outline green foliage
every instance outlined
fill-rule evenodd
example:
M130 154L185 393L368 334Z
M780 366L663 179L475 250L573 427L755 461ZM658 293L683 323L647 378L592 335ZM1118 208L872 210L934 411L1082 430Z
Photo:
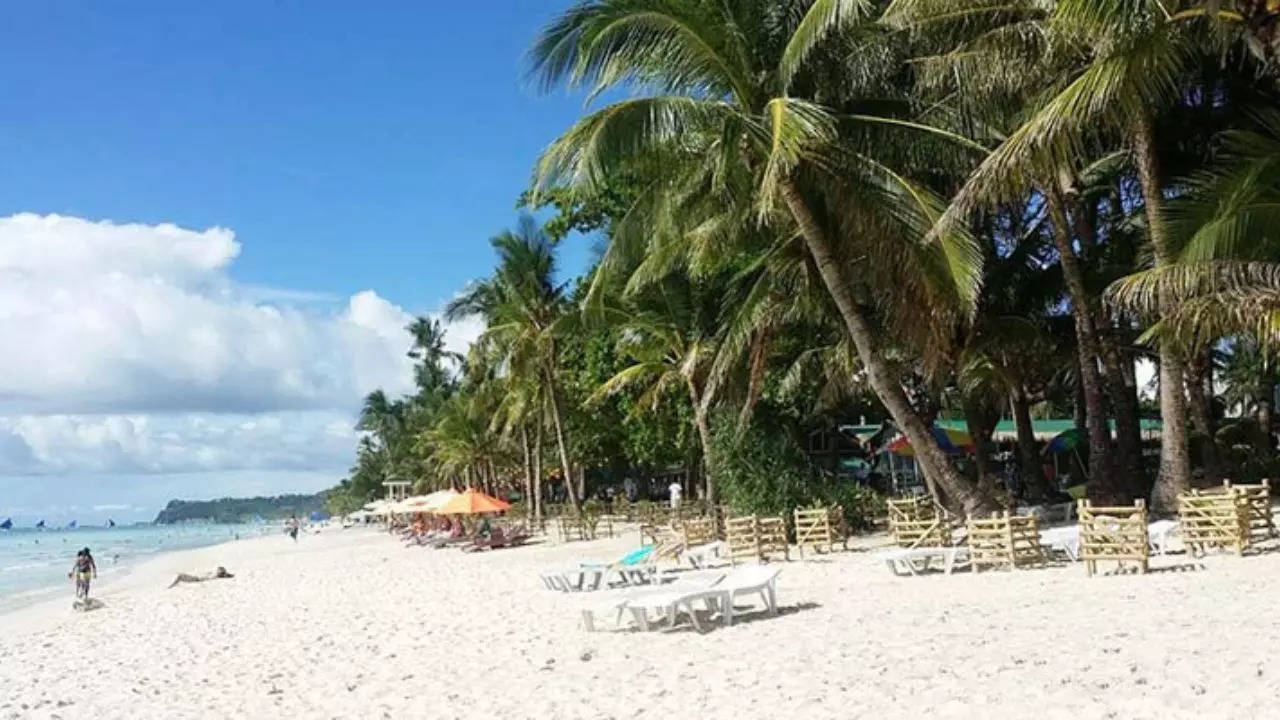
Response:
M813 464L803 446L784 422L766 410L757 412L751 424L743 430L739 429L736 416L720 413L713 420L713 457L710 471L715 473L722 500L737 514L789 515L796 508L841 505L851 529L864 529L870 527L872 519L883 510L883 500L873 491L849 481L838 482Z
M257 518L276 520L293 516L304 518L314 511L325 510L325 493L314 495L293 494L270 497L240 498L225 498L209 501L193 501L171 500L153 521L157 524L169 524L194 521L221 523L238 523L251 521Z

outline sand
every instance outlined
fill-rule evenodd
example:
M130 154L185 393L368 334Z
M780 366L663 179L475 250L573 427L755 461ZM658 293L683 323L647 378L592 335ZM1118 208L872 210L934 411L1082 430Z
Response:
M1280 709L1280 628L1274 597L1280 585L1280 553L1192 561L1181 554L1156 559L1151 575L1088 578L1080 565L1042 570L902 578L891 575L872 549L785 564L779 583L780 616L749 614L733 626L696 634L685 624L675 631L584 633L578 612L589 598L546 591L536 570L633 549L638 536L477 554L403 547L384 534L366 530L336 531L300 538L266 537L164 556L98 593L103 609L75 614L67 601L0 617L0 718L864 718L1211 718L1275 716ZM225 564L235 579L164 589L177 571L202 572Z

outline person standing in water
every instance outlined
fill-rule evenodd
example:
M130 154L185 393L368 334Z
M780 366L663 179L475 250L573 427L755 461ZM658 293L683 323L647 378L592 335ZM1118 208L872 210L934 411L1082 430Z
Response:
M292 515L287 523L287 533L296 543L299 530L299 524L296 516Z
M97 574L96 565L88 547L78 552L72 570L68 575L69 578L74 578L76 587L76 596L78 600L88 600L91 580L96 578Z

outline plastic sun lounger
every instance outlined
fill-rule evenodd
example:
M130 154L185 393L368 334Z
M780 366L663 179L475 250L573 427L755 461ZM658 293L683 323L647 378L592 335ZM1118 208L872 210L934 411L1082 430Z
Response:
M772 615L777 613L776 590L776 580L781 571L780 567L748 566L733 570L719 582L705 589L688 589L684 587L673 587L666 591L638 595L627 600L625 609L630 611L638 626L646 630L661 624L664 619L673 628L682 609L688 614L695 630L701 632L702 628L697 616L697 605L702 602L710 613L719 611L722 623L725 627L732 625L735 601L741 597L759 595L767 612ZM649 610L659 611L659 623L651 623L648 616Z
M921 547L900 549L888 553L884 558L888 566L895 575L907 575L914 576L928 571L934 560L942 561L944 574L950 575L955 568L967 566L969 553L966 547L957 547ZM921 567L917 568L916 562L921 561Z
M663 589L634 590L621 596L616 595L605 602L582 608L581 613L586 631L595 631L595 617L606 614L613 614L615 626L620 626L623 615L629 609L641 630L648 630L655 625L649 622L647 611L651 608L657 608L661 611L671 610L668 616L674 622L674 608L689 598L700 598L705 592L714 587L724 579L726 574L722 572L698 572L683 574ZM709 601L709 609L713 609L714 601ZM698 622L694 616L695 627Z
M1165 555L1168 549L1168 545L1172 535L1180 529L1180 523L1172 520L1159 520L1148 525L1148 542L1150 550L1156 554Z
M1079 560L1080 546L1079 526L1062 526L1064 527L1050 528L1045 530L1040 533L1041 544L1049 548L1063 552L1073 562Z
M694 569L706 569L713 560L719 560L728 545L723 541L715 541L686 549L683 554L684 558L688 560Z
M585 561L575 568L561 571L548 571L541 573L540 577L548 588L565 592L584 592L597 590L607 586L609 577L614 572L618 573L624 585L645 584L655 580L657 567L648 562L656 556L657 546L648 545L628 554L614 562Z

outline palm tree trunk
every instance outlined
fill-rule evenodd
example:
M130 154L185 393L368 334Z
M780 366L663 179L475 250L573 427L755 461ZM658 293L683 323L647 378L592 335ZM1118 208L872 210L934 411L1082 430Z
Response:
M542 478L543 466L543 451L545 443L544 434L545 416L542 408L538 407L535 428L535 439L533 449L533 503L534 521L540 530L544 514L542 502L543 488Z
M1202 351L1194 354L1186 364L1185 379L1190 422L1197 433L1202 436L1202 459L1204 463L1206 477L1215 482L1221 477L1218 448L1216 444L1214 423L1212 417L1209 396L1206 392L1206 383L1211 372L1206 352Z
M552 373L546 370L545 375L548 385L548 395L553 423L561 464L567 497L575 514L581 518L581 508L575 487L566 445L559 400Z
M1116 457L1113 468L1122 480L1121 484L1130 498L1146 497L1150 491L1144 466L1139 408L1135 376L1130 358L1127 369L1123 363L1120 349L1111 340L1103 339L1103 356L1105 371L1105 379L1112 402L1112 408L1116 424Z
M1121 490L1116 487L1110 465L1111 442L1099 363L1102 352L1093 318L1092 303L1084 283L1083 275L1072 242L1069 222L1059 190L1048 184L1045 193L1052 221L1054 242L1058 252L1065 282L1070 300L1077 339L1078 362L1080 367L1080 385L1084 394L1089 445L1089 494L1104 504L1112 505L1123 500Z
M969 432L975 447L975 461L978 486L983 493L994 494L997 489L990 471L990 455L989 450L991 438L994 432L994 423L983 404L966 397L962 403L964 413Z
M1172 514L1177 509L1177 495L1191 488L1191 467L1189 451L1182 357L1172 340L1164 339L1159 342L1160 401L1162 425L1160 470L1152 494L1152 509L1159 514ZM1132 140L1156 268L1167 267L1175 263L1176 258L1163 224L1163 197L1152 121L1148 115L1140 113L1135 116L1132 129ZM1159 301L1160 313L1166 315L1174 309L1175 301L1169 290L1161 290Z
M1020 384L1014 386L1010 400L1011 409L1015 423L1021 476L1025 487L1026 499L1033 502L1039 502L1047 496L1047 490L1041 469L1030 411L1030 402L1024 389Z
M955 500L966 515L976 516L995 511L999 507L992 497L981 492L958 475L941 449L931 431L912 408L904 390L888 364L875 348L873 331L859 310L850 287L843 278L833 246L792 179L782 179L780 190L803 236L820 274L840 313L865 369L872 389L915 450L917 460L927 476L946 496Z
M1265 458L1269 459L1274 450L1273 425L1275 387L1276 385L1272 377L1269 363L1264 363L1263 374L1259 384L1260 390L1257 405L1257 418L1261 435L1264 442Z
M526 520L534 520L536 502L534 498L532 464L532 457L527 425L523 421L520 428L523 457L524 485L523 489L526 507Z
M695 425L697 430L702 451L702 471L705 487L704 498L708 506L714 509L717 499L717 494L711 471L712 438L707 410L695 383L692 378L686 378L691 401L694 412Z

